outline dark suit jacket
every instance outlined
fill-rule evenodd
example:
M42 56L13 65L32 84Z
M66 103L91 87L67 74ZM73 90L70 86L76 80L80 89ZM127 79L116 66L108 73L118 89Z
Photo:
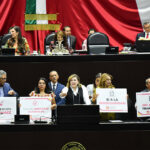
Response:
M138 33L136 37L136 41L141 37L145 37L145 32L140 32L142 33Z
M4 97L8 97L10 96L12 96L8 94L9 91L12 90L14 91L11 87L9 83L6 83L3 85ZM18 96L17 92L16 91L14 95L12 95L13 96Z
M60 98L59 94L60 94L62 90L65 86L63 84L57 83L57 86L55 92L54 92L56 96L55 99L57 105L60 105L65 104L65 99L64 98ZM50 81L48 84L51 91L52 91L52 86Z
M147 89L145 89L142 91L140 92L150 92L150 90L146 88Z
M76 37L72 35L70 37L70 47L74 49L75 49L76 45ZM69 47L69 44L68 45Z

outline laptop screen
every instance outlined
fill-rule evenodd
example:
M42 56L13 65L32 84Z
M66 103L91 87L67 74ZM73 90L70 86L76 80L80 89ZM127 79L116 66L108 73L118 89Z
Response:
M119 47L107 47L105 51L106 54L118 54L119 50Z
M148 41L144 40L138 40L136 43L136 48L137 52L150 52L150 41L146 40Z
M3 55L9 55L14 56L15 54L15 49L13 48L2 48L1 53Z

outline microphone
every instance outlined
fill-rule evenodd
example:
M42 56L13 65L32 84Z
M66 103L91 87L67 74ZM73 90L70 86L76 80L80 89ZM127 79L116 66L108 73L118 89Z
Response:
M37 124L41 124L45 123L44 124L49 122L47 121L45 121L41 120L42 117L46 118L51 119L50 117L41 116L40 115L40 120L35 120L34 123Z

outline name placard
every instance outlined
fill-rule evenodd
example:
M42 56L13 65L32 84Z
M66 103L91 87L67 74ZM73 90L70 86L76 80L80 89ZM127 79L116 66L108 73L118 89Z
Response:
M150 115L150 92L137 92L136 94L136 98L137 112L137 117L149 117Z
M113 112L126 113L128 112L127 101L127 90L125 89L121 89L117 88L119 89L102 88L98 88L97 87L96 92L98 95L97 100L97 104L100 105L100 112Z
M50 99L47 97L20 97L20 114L23 115L30 115L30 121L36 121L34 120L41 121L48 121L48 123L51 119L51 111L52 113L51 108L51 99Z
M0 123L10 122L14 122L14 115L16 115L16 97L0 97Z

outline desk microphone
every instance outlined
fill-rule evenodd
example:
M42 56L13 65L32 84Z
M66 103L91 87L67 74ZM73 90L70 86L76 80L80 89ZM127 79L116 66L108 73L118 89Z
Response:
M50 119L49 117L41 116L40 115L40 120L35 120L34 122L35 124L39 124L48 123L47 121L42 121L41 119L42 117Z

